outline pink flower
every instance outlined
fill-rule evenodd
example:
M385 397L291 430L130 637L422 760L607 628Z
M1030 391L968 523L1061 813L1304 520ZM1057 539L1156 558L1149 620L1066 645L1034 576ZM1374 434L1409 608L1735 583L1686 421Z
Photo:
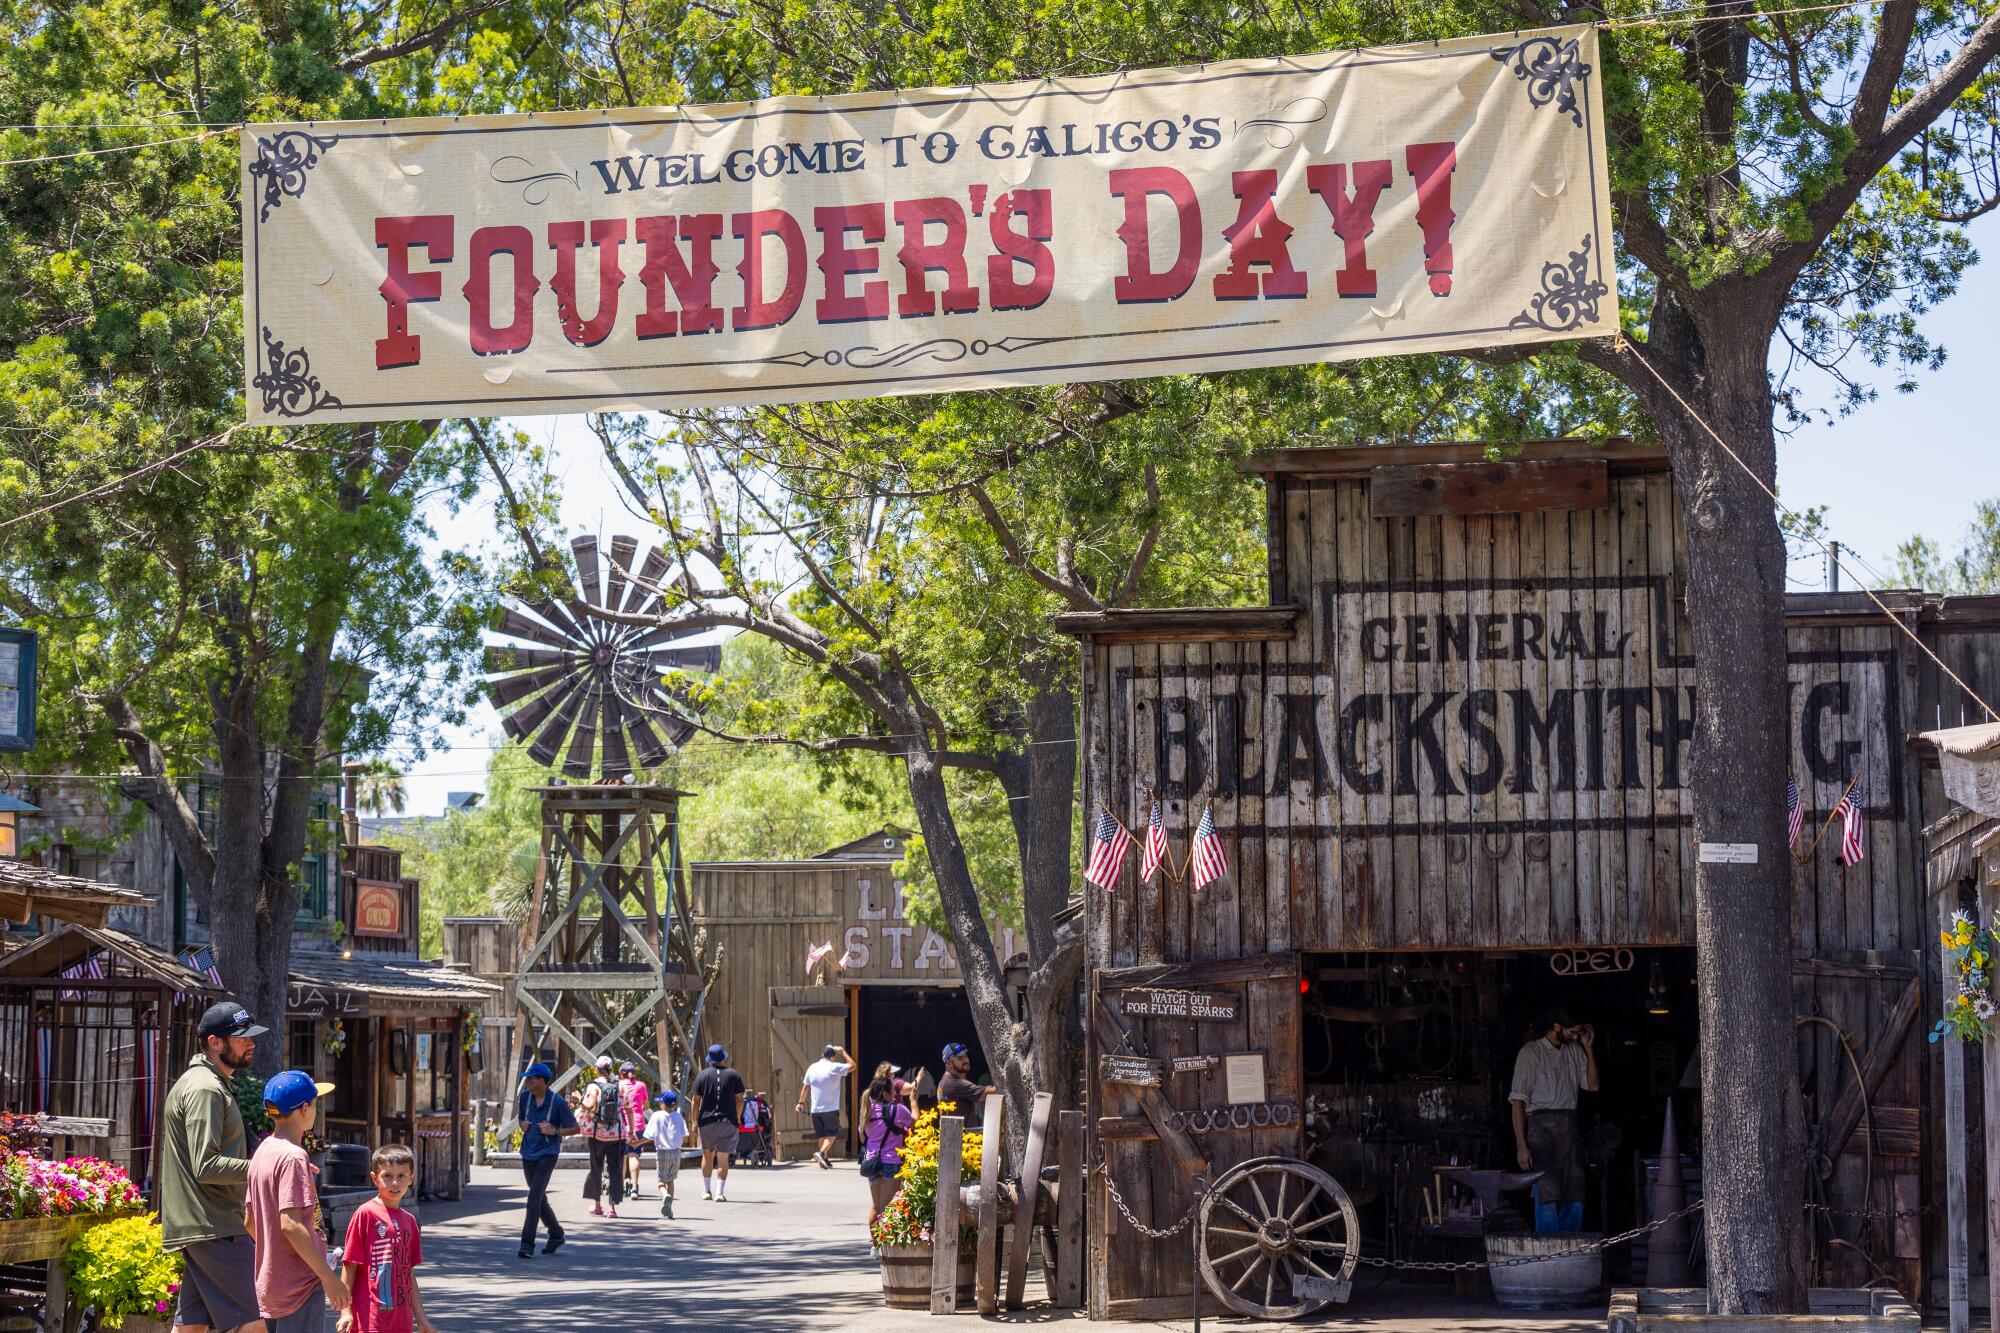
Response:
M164 1300L159 1300L154 1303L155 1312L161 1314L165 1314L169 1312L171 1308L168 1302Z

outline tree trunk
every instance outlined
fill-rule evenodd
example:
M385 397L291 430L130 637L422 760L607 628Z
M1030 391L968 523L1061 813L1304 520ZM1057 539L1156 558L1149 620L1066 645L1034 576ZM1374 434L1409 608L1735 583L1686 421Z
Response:
M1651 402L1672 462L1689 545L1688 609L1697 667L1692 789L1696 841L1755 844L1755 864L1697 864L1695 898L1710 1306L1718 1315L1803 1312L1806 1298L1801 1109L1790 990L1793 886L1783 815L1788 743L1784 603L1785 551L1771 499L1683 410L1635 381ZM1678 391L1767 483L1776 475L1772 404L1765 361L1770 333L1754 315L1739 309L1721 337L1705 324L1706 342L1686 316L1663 301L1645 353L1675 379Z

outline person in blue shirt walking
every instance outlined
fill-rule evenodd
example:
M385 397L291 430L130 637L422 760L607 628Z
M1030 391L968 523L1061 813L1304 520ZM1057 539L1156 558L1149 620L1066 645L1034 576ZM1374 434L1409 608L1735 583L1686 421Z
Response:
M547 1229L548 1239L543 1253L553 1254L567 1239L547 1198L547 1190L558 1163L561 1139L582 1130L566 1100L550 1090L551 1069L546 1063L536 1062L523 1072L524 1087L518 1098L517 1118L521 1128L521 1158L528 1189L519 1258L533 1257L538 1221Z

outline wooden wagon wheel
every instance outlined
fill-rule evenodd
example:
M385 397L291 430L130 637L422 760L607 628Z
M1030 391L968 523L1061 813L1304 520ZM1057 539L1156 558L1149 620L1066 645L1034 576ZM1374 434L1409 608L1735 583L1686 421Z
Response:
M1293 1295L1293 1277L1302 1275L1340 1284L1350 1281L1359 1257L1358 1216L1347 1194L1333 1178L1301 1160L1266 1156L1241 1163L1225 1173L1202 1201L1199 1223L1202 1228L1200 1271L1210 1291L1232 1311L1251 1318L1294 1319L1316 1312L1329 1302L1327 1297Z

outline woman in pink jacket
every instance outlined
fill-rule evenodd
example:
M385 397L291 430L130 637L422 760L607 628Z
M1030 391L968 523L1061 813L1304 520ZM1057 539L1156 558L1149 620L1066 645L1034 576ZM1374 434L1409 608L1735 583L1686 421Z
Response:
M650 1108L647 1084L638 1076L634 1062L626 1061L620 1067L620 1090L626 1106L628 1127L628 1148L624 1163L627 1180L626 1195L637 1198L640 1194L641 1175L639 1155L644 1143L644 1129Z

